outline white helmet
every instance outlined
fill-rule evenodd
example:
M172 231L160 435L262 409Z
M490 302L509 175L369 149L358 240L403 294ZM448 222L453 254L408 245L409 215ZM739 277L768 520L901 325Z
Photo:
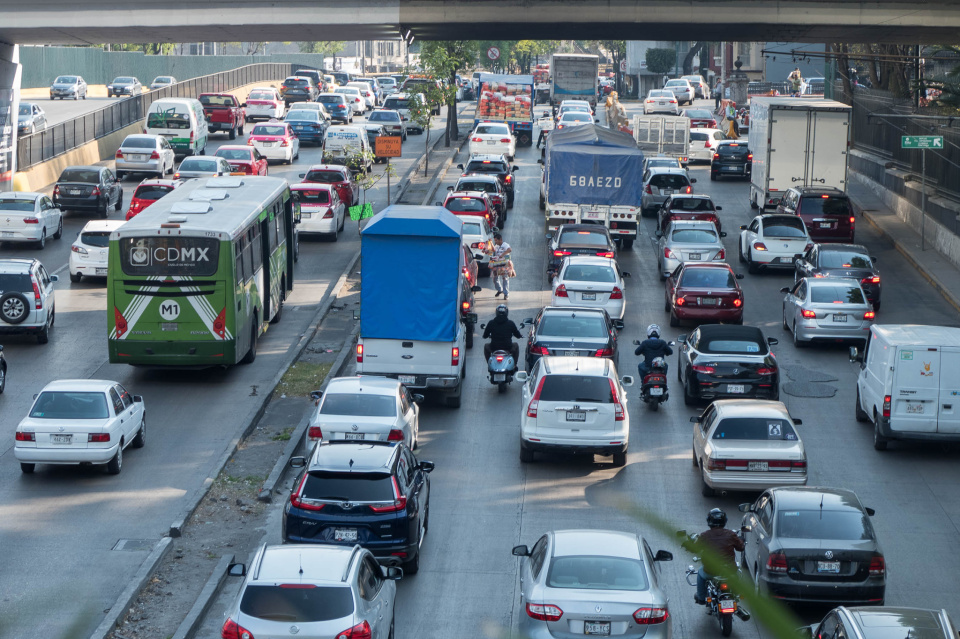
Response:
M646 333L648 338L651 338L655 336L659 338L661 330L657 324L652 324L647 327Z

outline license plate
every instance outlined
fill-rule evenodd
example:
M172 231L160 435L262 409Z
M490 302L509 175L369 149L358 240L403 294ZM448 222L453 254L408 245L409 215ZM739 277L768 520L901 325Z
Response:
M173 322L166 323L161 323L160 326L162 331L177 331L178 327L177 323Z
M723 171L740 171L739 167L730 166L721 167Z
M265 147L271 147L275 144L272 142L262 142L262 145Z
M693 260L700 260L701 258L701 253L689 253L688 255L688 259Z
M566 421L571 422L584 422L586 414L585 411L566 411Z
M745 386L743 385L727 384L727 392L732 394L735 393L739 393L741 394L745 392Z
M662 194L667 195L671 195L675 192L674 191L673 189L662 189L661 192Z
M906 403L906 412L909 414L920 414L924 413L924 403Z
M596 299L596 293L582 293L580 298L584 301L595 301Z
M357 529L334 529L334 541L340 541L355 542L358 538L358 533Z
M585 212L584 217L586 219L600 219L601 215L599 212Z
M497 374L493 374L493 381L496 382L501 382L505 381L506 377L506 374L502 373L495 373Z
M611 633L611 622L596 622L586 621L584 624L584 635L592 635L609 636Z
M2 231L4 232L0 232L0 237L14 237L15 233L11 231Z
M719 301L715 298L698 298L700 305L705 306L716 306Z
M496 141L494 140L488 140L487 139L486 144L491 145L495 145L496 143Z
M820 223L819 224L819 228L826 229L832 228L832 224L828 222L822 222Z
M135 154L136 155L131 155L130 160L136 162L141 162L146 160L147 156L143 155Z
M312 214L309 212L301 212L301 219L310 219Z
M403 384L416 384L416 375L398 375L398 381Z
M345 433L345 440L363 440L366 434L363 433Z
M109 273L107 273L108 269L105 267L101 268L97 267L99 268L95 268L95 275L100 276L105 276Z
M69 188L68 193L72 195L80 195L83 191L79 189L70 189Z
M652 387L650 390L650 395L653 396L662 396L663 394L663 389L659 387Z
M759 471L763 472L768 471L768 462L762 461L748 461L748 471Z
M661 101L657 104L660 106L666 106L667 103L663 101Z
M847 315L843 314L833 314L833 321L836 322L845 323L849 320L848 319Z
M571 357L579 356L579 351L573 350L567 350L562 353L566 356L573 356Z
M72 434L52 434L51 437L51 442L54 444L64 445L68 445L72 443Z
M820 573L839 573L840 569L840 561L835 562L819 561L817 563L817 571Z

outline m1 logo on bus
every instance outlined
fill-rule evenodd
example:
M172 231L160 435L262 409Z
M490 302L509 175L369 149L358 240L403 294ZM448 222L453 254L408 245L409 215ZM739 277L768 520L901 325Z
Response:
M201 262L209 262L209 248L195 247L182 248L170 247L157 247L151 251L146 247L133 247L130 253L130 263L135 266L147 266L155 264L165 264L172 267L187 266L193 266Z
M180 312L180 307L179 303L173 300L166 300L161 302L159 312L162 319L166 321L172 321L178 319Z

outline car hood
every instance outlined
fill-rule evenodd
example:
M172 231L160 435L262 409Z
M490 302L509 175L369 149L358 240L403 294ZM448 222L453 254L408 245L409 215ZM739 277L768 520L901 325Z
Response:
M62 432L96 432L97 430L106 428L109 423L110 419L46 419L26 417L20 423L18 427L21 430L31 431L39 433Z

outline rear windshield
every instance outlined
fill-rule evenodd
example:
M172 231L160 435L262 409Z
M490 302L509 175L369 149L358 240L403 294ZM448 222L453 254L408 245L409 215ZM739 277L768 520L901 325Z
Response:
M498 191L496 183L490 182L482 182L460 181L457 185L456 190L461 191L478 191L490 193L498 193Z
M242 160L247 161L251 160L251 151L248 149L225 149L221 148L216 152L216 156L229 160Z
M672 242L683 243L715 243L718 237L714 231L703 229L687 229L675 229L671 237Z
M572 315L549 314L542 318L538 332L540 336L586 338L607 338L608 334L605 321L600 315L593 313L588 314Z
M396 400L394 396L382 395L337 393L325 395L319 410L319 414L334 415L345 415L371 417L396 417Z
M647 167L679 167L679 164L677 160L668 158L654 158L647 161Z
M651 177L650 182L651 185L661 188L678 189L684 188L690 184L688 179L685 175L673 174L659 174Z
M737 159L743 159L749 154L749 150L747 146L734 144L727 144L723 145L719 145L715 152L719 154L722 157L727 157Z
M32 282L28 274L0 274L0 293L10 291L23 292L32 291Z
M299 109L287 113L285 120L290 121L296 120L303 121L319 122L321 118L318 110Z
M819 510L782 510L777 515L777 533L780 537L789 538L827 540L869 540L873 538L870 525L865 514L854 511L839 511Z
M384 108L394 110L405 109L409 108L409 99L389 98L384 102Z
M571 264L565 269L562 276L562 280L607 283L615 283L617 279L615 270L609 266L593 265L585 265Z
M856 304L864 304L865 302L862 291L859 287L835 285L820 285L811 287L811 301L814 303L826 303L841 304L845 303Z
M821 215L845 217L851 215L851 208L848 198L844 197L830 197L824 198L820 196L811 196L807 197L803 197L801 202L800 211L803 215Z
M674 94L670 91L656 90L658 91L652 91L648 94L650 98L675 98Z
M708 138L708 134L701 132L691 131L690 136L691 141L706 141Z
M564 556L553 559L547 577L547 586L553 588L642 591L649 588L642 561L617 557L583 556Z
M204 106L221 107L230 107L237 106L232 96L208 95L201 95L198 99Z
M284 81L283 85L289 87L305 87L309 86L309 81L304 79L288 79Z
M103 392L43 391L38 398L31 409L30 417L48 419L106 419L108 414L106 398Z
M318 97L317 101L324 104L328 104L344 106L346 103L345 99L341 96L323 95Z
M367 120L370 122L378 121L385 122L395 122L400 121L400 117L398 113L382 111L375 111L368 116Z
M81 243L90 246L102 248L107 248L110 234L110 231L87 231L81 233L80 239Z
M479 125L476 130L476 134L486 134L509 135L510 132L508 127L501 125Z
M480 224L476 223L464 223L462 229L462 235L478 236L482 235L482 228Z
M702 198L680 198L671 200L669 207L670 211L707 211L711 212L715 211L715 207L713 203L710 199Z
M464 198L459 197L452 198L445 203L445 208L455 213L462 212L485 212L487 208L484 202L475 198Z
M336 183L344 181L345 179L342 173L338 171L328 170L311 170L306 174L305 181L310 182L328 184Z
M121 148L147 148L152 149L156 147L157 145L156 139L152 138L138 137L131 137L124 140L121 145Z
M148 114L147 121L147 128L184 129L190 129L190 123L189 115L185 113L177 113L172 110L159 113L156 112Z
M157 200L172 191L175 187L164 185L143 185L138 187L133 197L136 199L151 200Z
M7 211L30 212L35 212L35 204L33 200L6 198L0 198L0 210Z
M543 401L565 401L610 404L614 402L610 381L607 377L576 375L545 375L540 393L539 399Z
M93 169L67 169L61 173L58 182L70 182L93 183L100 183L100 174L99 170Z
M674 80L670 80L663 86L668 87L676 87L687 88L688 84L686 81Z
M240 603L240 610L243 614L256 618L285 623L305 623L331 621L352 615L354 608L353 594L350 588L345 586L317 586L297 583L293 585L284 585L251 584L246 587Z
M247 100L274 100L275 96L272 92L268 91L254 91L249 94Z
M379 501L392 501L394 497L393 482L389 474L381 473L354 473L310 472L302 489L302 497L307 499L360 502Z
M704 353L725 354L767 354L767 349L766 344L761 341L756 341L744 338L717 337L719 338L701 338L696 349Z
M791 424L786 420L775 418L729 418L721 420L716 428L712 439L774 441L797 441L797 436Z
M820 250L820 264L821 268L842 268L865 269L872 269L872 262L869 256L861 253L856 253L847 251L831 250Z
M608 247L609 243L606 235L602 233L587 231L574 231L561 234L558 244L559 246L572 245L588 245L602 247Z
M506 168L501 162L487 161L475 161L467 164L465 172L488 173L493 173L498 174L507 172Z
M689 269L684 269L679 284L680 287L691 288L732 289L736 287L734 274L730 271L722 268L693 268Z
M566 111L561 118L561 122L565 123L570 122L593 122L593 117L589 112L570 111Z
M290 191L293 199L304 203L319 204L330 204L330 195L328 191L324 190L318 190L299 189Z
M763 234L767 237L796 238L803 238L807 236L803 220L794 216L784 216L782 217L772 218L768 219L763 222Z
M169 83L173 81L173 77L171 76L157 76L159 77L155 78L155 82L160 83Z
M700 109L688 109L685 113L686 116L690 118L703 119L713 119L714 117L712 113L706 110Z
M180 165L178 170L183 171L203 171L216 172L218 167L216 160L198 159L185 159Z
M251 135L280 136L286 135L286 128L282 126L272 125L257 125L252 131Z

